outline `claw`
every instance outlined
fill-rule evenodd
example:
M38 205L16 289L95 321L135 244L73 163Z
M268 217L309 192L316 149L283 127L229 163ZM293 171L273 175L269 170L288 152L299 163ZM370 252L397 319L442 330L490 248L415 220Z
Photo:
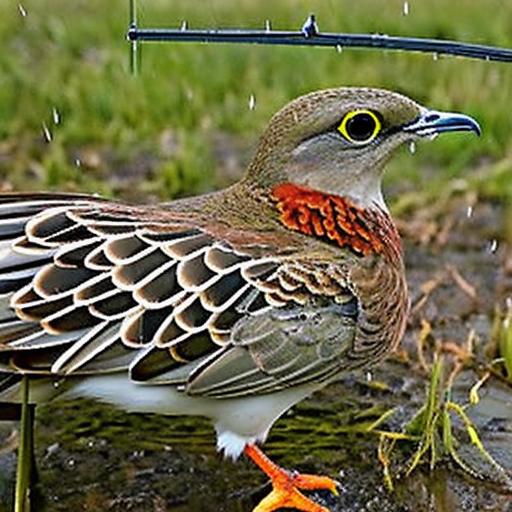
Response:
M329 512L328 509L316 503L302 494L299 490L311 490L326 489L332 492L333 494L338 495L337 487L338 483L329 477L305 474L291 473L280 467L274 463L258 448L254 445L247 445L245 449L245 454L263 471L269 476L272 482L273 489L256 507L252 512L272 512L281 508L291 508L306 512Z

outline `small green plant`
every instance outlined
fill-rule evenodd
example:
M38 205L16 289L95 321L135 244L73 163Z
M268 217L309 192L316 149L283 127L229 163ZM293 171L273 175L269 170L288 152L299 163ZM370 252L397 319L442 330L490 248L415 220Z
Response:
M478 389L484 380L480 380L471 390L469 404L461 405L453 400L451 390L453 378L448 378L445 384L443 380L443 356L435 355L431 368L429 385L425 403L407 424L402 435L388 432L381 432L378 453L379 459L383 467L384 480L388 490L393 490L394 486L391 465L392 454L397 442L413 442L416 446L414 451L405 464L405 469L398 472L397 476L403 475L408 476L421 464L427 463L431 471L443 459L450 458L465 472L476 477L483 477L472 465L465 461L458 448L462 444L461 437L462 431L454 429L454 419L458 419L471 444L476 448L478 453L483 460L500 473L505 474L504 469L497 463L484 446L476 428L466 412L468 407L478 401Z

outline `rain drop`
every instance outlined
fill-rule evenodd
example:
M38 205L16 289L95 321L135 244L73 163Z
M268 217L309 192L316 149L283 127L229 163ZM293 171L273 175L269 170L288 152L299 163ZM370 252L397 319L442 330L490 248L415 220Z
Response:
M52 116L54 124L56 125L60 124L60 114L56 108L55 106L52 110Z
M342 45L338 44L336 46L336 50L338 53L342 53L343 49Z
M466 216L467 218L471 218L473 214L473 207L474 206L470 205L467 207Z
M24 8L22 4L18 4L18 9L22 17L26 17L27 16L27 12L25 8Z
M75 161L75 166L79 168L81 167L81 160L78 158L76 158Z
M406 0L403 4L403 14L404 16L408 16L410 11L409 8L409 2L407 1Z
M67 462L69 467L74 467L75 465L75 460L73 459L69 459Z
M60 448L60 444L57 442L48 446L46 450L46 455L47 457L52 455L56 453L59 449Z
M188 22L185 20L183 20L181 24L180 29L181 31L185 31L188 30Z
M48 127L44 121L42 124L42 126L43 134L46 142L49 143L52 141L52 135Z
M248 104L251 111L255 109L256 105L256 100L254 94L251 94L249 98L249 102Z
M367 382L371 382L373 380L373 376L371 372L369 370L366 374L366 378Z
M496 252L498 248L498 242L496 239L492 239L489 243L488 241L487 250L488 252L492 254L496 253Z
M271 21L268 19L266 19L265 22L265 32L270 32L272 30Z
M412 140L409 144L408 148L410 153L413 154L416 152L416 143L413 141Z

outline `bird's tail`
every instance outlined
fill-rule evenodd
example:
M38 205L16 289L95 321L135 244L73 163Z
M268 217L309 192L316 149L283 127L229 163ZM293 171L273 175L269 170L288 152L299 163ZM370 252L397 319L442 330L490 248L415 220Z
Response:
M8 372L4 372L0 371L0 400L7 395L10 390L19 383L21 379L21 375L19 374Z
M20 383L22 378L20 374L0 371L0 421L13 419L13 411L12 407L13 403L18 401Z

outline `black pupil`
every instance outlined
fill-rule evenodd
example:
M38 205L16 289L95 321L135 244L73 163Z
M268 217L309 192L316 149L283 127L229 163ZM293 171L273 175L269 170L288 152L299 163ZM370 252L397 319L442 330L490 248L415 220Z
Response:
M361 113L354 116L347 122L346 129L348 134L353 140L358 141L364 141L370 138L373 134L375 129L376 123L372 116L366 113Z

